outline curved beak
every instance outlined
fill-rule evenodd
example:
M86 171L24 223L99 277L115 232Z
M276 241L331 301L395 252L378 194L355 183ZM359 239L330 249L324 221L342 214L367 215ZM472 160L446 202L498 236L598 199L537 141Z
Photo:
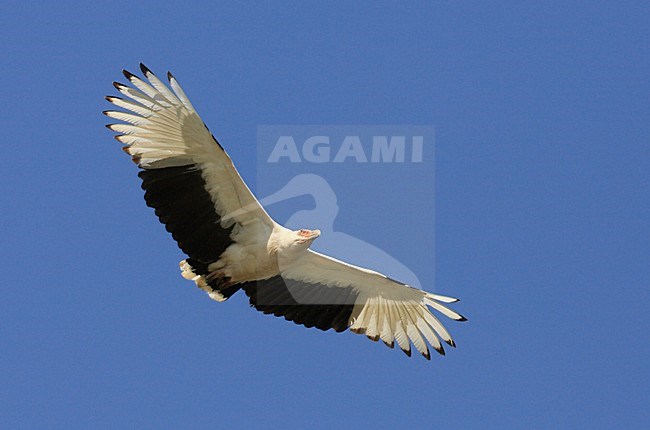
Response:
M317 229L315 230L303 230L298 234L303 238L298 242L300 243L304 243L308 242L310 243L318 237L320 236L321 232L321 231Z

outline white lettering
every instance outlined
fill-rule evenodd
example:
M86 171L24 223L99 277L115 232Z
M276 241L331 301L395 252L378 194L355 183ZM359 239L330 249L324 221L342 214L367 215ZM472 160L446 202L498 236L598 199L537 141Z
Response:
M292 136L280 136L277 141L275 146L266 162L275 163L279 161L281 157L288 157L290 162L296 163L297 162L301 162L300 156L296 146L296 144Z
M406 140L405 136L391 136L389 143L387 136L374 136L373 141L371 159L372 162L404 162L405 158L405 148Z
M267 160L270 163L276 163L285 158L292 163L299 163L303 161L314 163L322 163L331 162L340 163L350 161L361 163L369 162L367 156L359 136L345 136L332 161L331 156L333 152L330 136L316 135L307 138L304 142L300 151L293 136L280 136ZM407 136L372 136L372 144L370 162L375 163L404 163L406 159L407 143ZM423 150L424 136L411 136L411 153L410 162L419 163L423 161Z
M351 157L355 158L357 162L367 162L367 159L362 147L360 139L358 136L346 136L343 141L339 150L334 158L333 162L344 162L346 158Z
M412 136L412 153L411 162L423 162L423 136Z
M328 162L330 159L330 149L329 145L330 141L328 136L312 136L305 141L302 152L304 159L309 162L318 163Z

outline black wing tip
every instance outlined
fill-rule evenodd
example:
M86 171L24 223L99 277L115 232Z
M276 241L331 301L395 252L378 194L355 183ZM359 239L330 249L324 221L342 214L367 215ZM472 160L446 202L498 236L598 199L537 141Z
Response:
M140 68L142 72L145 76L148 76L148 74L152 74L153 76L153 72L146 66L141 62L142 63L139 63Z
M412 353L411 354L411 349L405 350L407 349L400 349L409 357L411 357Z
M464 322L468 321L467 318L463 317L465 316L460 315L460 318L455 321Z
M385 341L382 342L389 348L392 349L394 348L394 341L392 341L389 343Z
M107 101L112 103L114 99L115 100L124 100L120 97L116 96L111 96L109 95L104 97Z
M450 340L445 340L445 344L446 343L452 347L456 348L456 343L452 340L454 339L448 339Z
M176 79L170 71L167 72L167 77L170 82L173 80L177 80Z
M131 80L134 78L138 79L137 78L137 76L125 69L123 69L122 72L125 77L130 80Z
M366 334L367 338L374 342L376 342L380 339L379 335L377 335L371 336Z
M431 360L431 356L429 351L427 351L429 350L425 351L425 353L422 353L423 357L429 361Z
M119 82L115 81L114 80L113 85L114 87L119 90L122 88L128 88L128 86Z
M105 124L105 127L110 130L113 131L112 128L114 124Z

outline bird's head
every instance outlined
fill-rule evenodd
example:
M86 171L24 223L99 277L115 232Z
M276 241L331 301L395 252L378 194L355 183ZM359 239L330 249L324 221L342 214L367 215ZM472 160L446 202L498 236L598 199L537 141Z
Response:
M294 242L300 245L305 245L309 246L316 238L320 236L321 231L317 229L315 230L303 229L299 229L301 230L294 231L295 235Z

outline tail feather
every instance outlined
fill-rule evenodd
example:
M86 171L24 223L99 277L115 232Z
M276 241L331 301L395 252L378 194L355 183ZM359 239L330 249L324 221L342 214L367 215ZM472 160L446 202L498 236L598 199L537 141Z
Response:
M179 263L183 278L194 281L197 287L203 290L214 300L220 302L226 301L240 289L239 284L230 284L226 279L218 277L208 280L205 275L195 273L195 268L186 260L184 260Z

